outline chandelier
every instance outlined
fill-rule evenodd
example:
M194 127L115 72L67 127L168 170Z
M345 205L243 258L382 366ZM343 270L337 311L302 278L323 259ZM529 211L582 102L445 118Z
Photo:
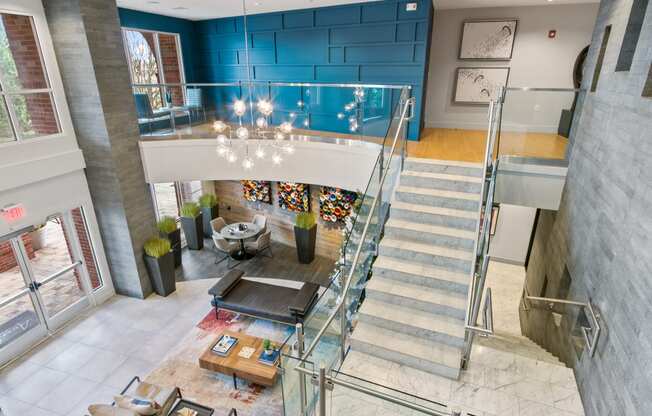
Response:
M285 121L277 126L272 126L270 121L274 108L272 102L267 100L259 100L255 105L255 111L253 102L248 106L245 100L238 99L232 104L234 114L237 118L237 125L228 124L221 120L216 120L213 124L213 128L217 135L217 154L233 165L239 161L245 170L251 170L255 164L254 159L261 160L269 159L275 167L282 163L284 154L293 154L295 149L291 142L287 140L288 135L293 131L292 121ZM255 112L257 117L252 125L243 124L243 118L249 107L251 111L252 120ZM242 145L234 147L234 143L239 143Z
M362 104L364 101L365 93L363 87L355 87L353 94L354 100L344 105L344 111L337 113L337 119L343 119L348 116L349 131L352 133L356 133L359 129L359 124L358 120L360 120L362 116Z

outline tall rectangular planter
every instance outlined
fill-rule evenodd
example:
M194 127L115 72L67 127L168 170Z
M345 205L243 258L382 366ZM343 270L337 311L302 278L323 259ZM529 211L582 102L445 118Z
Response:
M189 249L194 250L202 250L204 242L203 229L203 215L201 212L197 217L193 218L183 217L180 218L187 244Z
M144 259L154 291L161 296L167 296L176 290L175 270L174 261L174 255L172 251L163 256L158 258L144 255Z
M316 224L310 229L301 228L294 226L295 239L299 263L308 264L314 260L315 254L317 228Z
M170 241L172 248L174 259L175 268L181 266L182 262L182 258L181 235L181 229L176 229L176 230L168 234L161 233L162 237L166 238Z
M219 216L219 206L217 205L213 207L202 207L201 210L203 217L203 230L205 238L211 238L213 233L211 226L211 221Z

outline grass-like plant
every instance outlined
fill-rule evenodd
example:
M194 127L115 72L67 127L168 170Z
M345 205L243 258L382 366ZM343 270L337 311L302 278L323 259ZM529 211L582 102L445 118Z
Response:
M199 216L200 212L200 208L198 204L194 202L187 202L182 205L182 206L180 210L180 215L183 217L191 218L195 218Z
M169 216L165 216L158 221L157 226L158 230L162 233L167 235L173 232L177 229L176 221L173 217Z
M212 193L208 193L201 195L199 199L199 203L200 207L205 208L211 208L217 205L218 203L218 199L216 195Z
M296 215L295 225L299 228L306 229L311 229L316 223L315 217L312 213L308 212L301 212Z
M163 256L170 252L171 248L171 244L169 240L164 238L153 237L147 240L144 245L144 250L147 255L151 257L158 258Z

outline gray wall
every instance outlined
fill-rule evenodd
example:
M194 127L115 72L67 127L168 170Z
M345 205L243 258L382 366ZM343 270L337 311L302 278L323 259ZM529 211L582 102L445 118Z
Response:
M575 61L580 51L589 44L598 8L598 4L580 4L576 5L556 5L445 10L436 10L432 36L425 115L426 127L486 129L486 107L452 104L456 68L462 66L472 67L479 66L510 67L509 86L547 87L573 87L572 72ZM458 61L462 22L467 19L479 19L483 18L518 18L518 25L513 54L511 61ZM517 94L506 104L504 130L556 131L561 109L571 107L573 94L536 94L531 93L526 96ZM548 30L557 29L556 39L548 39Z
M574 142L566 184L559 211L555 213L547 211L541 214L527 276L529 293L539 294L546 274L548 278L547 296L557 297L565 266L572 277L568 298L580 300L591 299L601 312L605 333L601 336L595 356L591 358L585 353L579 360L571 346L569 328L573 323L571 314L563 317L559 326L555 325L553 313L539 311L521 312L521 323L525 334L559 356L574 368L587 415L646 415L652 413L652 319L652 273L652 99L641 97L652 60L652 7L648 7L641 35L630 71L614 72L633 0L605 1L601 5L587 64L589 77L585 78L583 88L589 88L605 26L613 25L596 93L585 93L583 108L571 135Z
M495 233L491 240L489 253L493 260L497 260L519 265L523 265L525 262L533 225L536 213L536 208L505 204L500 204Z
M87 165L86 174L115 288L118 293L143 298L153 292L142 257L144 241L155 233L155 216L149 190L145 180L138 147L139 133L115 0L43 0L44 6L78 141Z

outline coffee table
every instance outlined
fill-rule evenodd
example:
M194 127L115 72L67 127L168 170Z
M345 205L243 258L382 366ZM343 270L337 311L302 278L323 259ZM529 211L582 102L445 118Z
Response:
M232 375L235 389L237 389L237 377L261 385L270 387L275 384L279 368L275 365L271 366L258 362L258 358L263 349L262 347L263 339L238 332L226 330L219 334L206 350L199 358L199 366L204 369L229 375ZM211 351L222 335L226 335L234 337L238 339L237 343L232 349L227 356L223 357ZM238 355L240 351L244 347L251 347L256 349L250 358L243 358Z

